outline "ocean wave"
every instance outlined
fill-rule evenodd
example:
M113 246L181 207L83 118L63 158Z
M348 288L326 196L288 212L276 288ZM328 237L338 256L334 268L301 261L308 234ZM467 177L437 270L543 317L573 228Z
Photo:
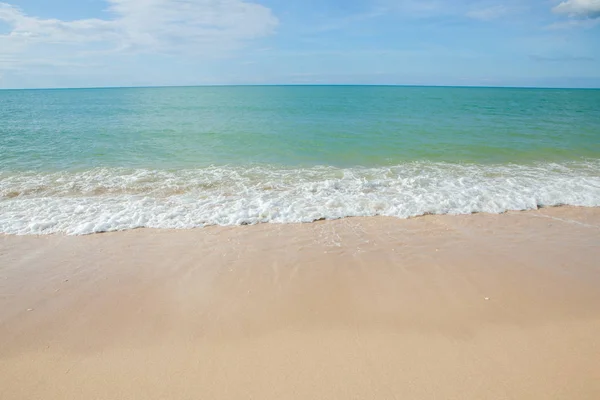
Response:
M468 214L476 212L501 213L510 210L524 210L557 205L600 206L600 159L584 162L494 165L414 162L391 167L369 168L349 168L317 167L296 169L260 166L248 167L214 167L176 171L160 170L131 170L119 168L101 168L78 172L35 173L0 173L0 232L10 234L43 234L62 233L79 235L144 227L185 229L214 225L236 225L266 223L295 223L355 216L390 216L405 218L427 214Z

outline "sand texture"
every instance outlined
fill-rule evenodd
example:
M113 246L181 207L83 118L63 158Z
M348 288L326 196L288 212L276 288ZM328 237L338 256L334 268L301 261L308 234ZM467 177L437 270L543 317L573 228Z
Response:
M563 207L500 215L430 216L406 220L390 218L353 218L296 225L264 225L175 231L144 229L86 236L0 236L0 400L236 399L447 399L600 399L600 209Z

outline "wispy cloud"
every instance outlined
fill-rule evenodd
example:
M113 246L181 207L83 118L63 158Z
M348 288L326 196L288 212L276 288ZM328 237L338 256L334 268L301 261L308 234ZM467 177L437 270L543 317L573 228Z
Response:
M63 43L79 43L106 40L117 34L117 26L116 21L111 21L96 19L88 19L72 21L63 21L55 19L42 19L35 17L28 16L18 8L9 4L4 3L0 3L0 20L6 22L10 28L10 33L0 36L3 41L14 46L37 43L41 42L54 44Z
M551 30L560 30L578 28L590 29L600 24L600 18L592 19L569 19L565 21L561 21L553 23L546 27L546 29Z
M214 51L233 48L246 40L262 37L273 33L279 22L270 9L261 5L241 0L181 0L177 1L161 0L106 0L112 19L84 19L72 21L64 21L56 19L44 19L28 15L20 9L7 3L0 3L0 19L9 25L10 32L0 36L0 53L14 52L35 44L74 45L101 43L116 50L160 53L189 52L196 54L204 54Z
M386 10L400 13L402 15L408 17L426 17L442 13L446 13L451 8L446 2L439 0L379 0L375 2L380 10Z
M189 50L196 46L200 48L213 47L215 43L219 48L232 46L244 40L257 38L271 34L279 22L270 9L258 4L237 0L180 0L176 2L168 0L108 0L111 5L109 9L115 14L117 23L121 28L122 35L120 37L124 46L128 48L148 48L161 51L172 51L176 49Z

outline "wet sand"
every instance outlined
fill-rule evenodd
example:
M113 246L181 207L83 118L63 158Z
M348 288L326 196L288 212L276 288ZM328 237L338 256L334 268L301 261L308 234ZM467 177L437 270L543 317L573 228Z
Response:
M0 236L0 398L4 400L42 399L464 399L600 399L600 209L563 207L500 215L430 216L406 220L387 218L353 218L300 225L266 225L174 231L144 229L86 236Z

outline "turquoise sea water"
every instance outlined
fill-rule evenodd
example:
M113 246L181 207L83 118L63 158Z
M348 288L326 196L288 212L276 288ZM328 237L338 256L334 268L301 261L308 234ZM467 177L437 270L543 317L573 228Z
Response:
M406 217L430 213L498 212L561 204L600 206L600 90L397 87L357 86L234 87L146 88L0 91L0 232L25 234L65 232L79 234L139 227L188 228L214 224L228 225L264 222L309 222L317 219L364 215L388 215Z

